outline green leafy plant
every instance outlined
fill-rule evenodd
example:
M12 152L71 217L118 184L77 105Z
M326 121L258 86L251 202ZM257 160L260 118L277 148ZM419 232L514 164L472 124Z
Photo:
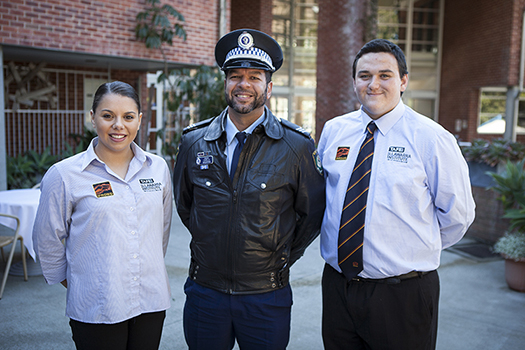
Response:
M68 135L74 140L72 144L65 142L64 144L66 149L59 155L52 155L50 145L41 153L31 150L14 157L7 156L7 171L8 189L26 188L30 188L39 183L47 170L55 163L60 160L86 150L94 136L96 136L96 132L85 128L83 134L72 134Z
M525 203L525 172L524 168L525 164L525 158L520 161L515 163L510 161L506 163L505 170L502 174L487 172L487 174L493 178L496 184L496 185L490 188L499 194L498 200L502 202L504 211L506 211L517 207L518 203Z
M504 236L499 238L494 247L494 251L503 255L507 258L518 260L525 257L525 159L515 163L511 162L507 162L506 169L502 174L487 173L495 179L496 185L491 188L499 194L498 200L502 202L504 210L503 217L509 219L509 231Z
M224 93L224 73L217 68L215 68L203 65L193 69L175 69L170 72L170 80L174 81L171 91L167 92L168 110L172 111L176 111L183 106L190 104L196 106L192 116L195 121L201 121L216 116L225 108L226 104ZM165 79L161 75L160 79Z
M179 37L186 41L186 32L181 22L185 21L184 16L169 4L160 5L160 0L146 0L147 6L144 11L138 13L136 17L136 22L135 31L136 39L144 42L147 48L154 48L160 50L165 62L165 74L167 70L166 64L167 60L162 45L165 43L171 46L175 37ZM176 23L171 23L172 18Z
M8 189L25 188L29 188L36 184L32 178L29 176L32 171L32 164L27 155L25 154L19 154L18 156L14 157L7 156L7 175Z
M186 41L186 32L182 23L185 21L184 16L169 4L161 5L160 0L146 0L147 5L144 11L139 12L136 17L135 34L137 40L144 42L148 49L159 49L163 57L164 63L163 76L168 77L168 67L166 55L163 48L163 44L172 45L175 37L179 37ZM150 123L151 113L146 113L142 120L143 130L139 138L140 146L144 148L147 143L148 136L146 131ZM151 110L151 100L148 101L148 110ZM164 84L170 84L169 80L165 79ZM163 121L167 120L164 115Z
M33 150L30 150L16 157L7 157L7 165L8 187L9 189L18 188L29 188L39 183L49 167L57 161L58 157L51 154L51 148L48 146L41 154Z
M510 219L510 225L509 229L518 231L519 232L525 233L525 199L522 192L522 194L517 200L517 207L506 210L504 217Z
M525 144L501 139L495 139L491 141L476 139L468 146L462 147L463 154L468 161L479 162L485 163L491 166L495 166L500 163L511 162L515 162L525 158Z
M158 136L163 140L162 145L162 154L167 156L174 162L177 152L179 142L181 137L180 132L183 128L185 124L184 118L190 118L195 122L201 121L216 116L220 114L226 106L226 102L224 94L224 74L220 69L202 65L193 69L184 68L180 69L175 69L170 72L170 79L173 83L170 90L166 93L165 98L167 102L167 109L177 113L178 118L169 123L165 123L163 127L158 132ZM182 113L183 108L191 106L189 113ZM166 79L162 75L159 79Z

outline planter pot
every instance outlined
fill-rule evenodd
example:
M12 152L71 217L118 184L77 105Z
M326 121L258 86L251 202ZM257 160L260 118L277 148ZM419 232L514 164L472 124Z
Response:
M487 172L498 172L498 168L489 165L485 163L469 161L467 162L469 169L469 174L472 186L487 188L495 185L494 179L485 173Z
M516 261L512 259L507 259L506 257L505 262L505 278L509 288L519 292L525 292L525 258L519 259L521 260Z

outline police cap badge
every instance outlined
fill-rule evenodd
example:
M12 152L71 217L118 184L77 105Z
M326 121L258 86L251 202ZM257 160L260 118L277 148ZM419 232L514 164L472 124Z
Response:
M234 68L254 68L274 72L280 68L283 62L283 53L281 48L277 42L270 36L262 32L251 29L240 29L231 32L223 36L217 43L215 49L215 54L216 62L223 71Z

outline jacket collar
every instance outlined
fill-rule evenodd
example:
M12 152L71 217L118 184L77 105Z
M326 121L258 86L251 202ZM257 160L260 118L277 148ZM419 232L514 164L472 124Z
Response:
M264 108L266 117L262 124L263 129L267 136L274 139L279 139L283 137L284 133L283 127L280 122L266 106ZM227 115L228 106L220 115L211 122L204 136L204 141L214 141L220 138L224 132L226 133L224 125L225 125L225 119Z

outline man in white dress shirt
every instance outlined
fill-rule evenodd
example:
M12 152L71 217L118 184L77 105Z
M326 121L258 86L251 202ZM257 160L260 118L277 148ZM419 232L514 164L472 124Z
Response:
M326 262L323 277L323 340L326 349L435 349L439 295L439 280L437 272L441 251L459 241L473 220L475 205L472 195L467 166L453 135L432 120L412 110L400 100L408 84L408 73L404 54L398 46L386 40L376 39L366 44L356 56L353 67L354 88L362 107L358 110L330 120L325 124L318 147L326 180L326 208L321 231L321 253ZM367 132L367 126L372 120L377 128L373 133L374 148L367 199L365 203L363 241L359 249L362 257L357 275L350 278L344 275L340 266L343 262L338 255L338 238L345 195L359 151Z

